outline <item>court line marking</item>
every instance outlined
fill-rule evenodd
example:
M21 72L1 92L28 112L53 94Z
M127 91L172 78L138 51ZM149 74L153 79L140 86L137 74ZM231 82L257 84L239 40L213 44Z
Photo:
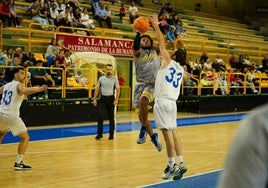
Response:
M217 169L219 170L215 170L203 173L199 173L194 175L183 177L181 180L195 177L208 174L210 173L219 172L223 170L224 169ZM136 188L144 188L149 186L160 185L158 184L163 184L174 181L176 180L164 180L158 183L151 184L145 185L138 187Z

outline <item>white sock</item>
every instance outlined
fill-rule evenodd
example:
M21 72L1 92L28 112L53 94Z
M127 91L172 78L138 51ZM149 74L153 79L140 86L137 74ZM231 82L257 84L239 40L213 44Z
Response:
M175 161L174 157L169 157L168 160L168 165L171 169L174 165L175 163Z
M183 161L183 156L179 155L181 156L178 156L178 164L182 163Z
M19 153L17 156L16 163L21 163L21 162L23 159L23 155L19 155Z

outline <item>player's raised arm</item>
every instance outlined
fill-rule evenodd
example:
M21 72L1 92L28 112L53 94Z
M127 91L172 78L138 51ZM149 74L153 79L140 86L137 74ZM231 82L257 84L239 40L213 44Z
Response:
M152 26L154 29L156 33L157 38L160 52L160 54L162 57L162 61L161 68L165 67L166 66L170 63L171 60L169 52L166 50L165 46L165 42L164 37L159 27L159 22L158 18L156 14L154 14L150 19Z

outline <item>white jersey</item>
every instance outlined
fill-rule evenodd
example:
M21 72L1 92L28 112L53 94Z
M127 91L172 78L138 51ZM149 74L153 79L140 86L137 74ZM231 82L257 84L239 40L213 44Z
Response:
M23 100L23 95L19 95L17 89L17 87L20 82L16 81L13 80L13 81L5 85L4 85L2 97L0 108L0 113L6 114L14 116L19 116L20 111L20 107Z
M173 60L172 59L168 66L158 70L155 85L155 89L154 94L155 100L159 99L160 98L164 98L176 101L178 99L180 92L181 85L183 78L184 69L183 68L180 64Z

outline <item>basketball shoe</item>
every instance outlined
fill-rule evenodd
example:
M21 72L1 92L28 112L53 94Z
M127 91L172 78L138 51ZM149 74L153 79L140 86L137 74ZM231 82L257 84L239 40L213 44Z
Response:
M137 144L142 144L146 142L146 140L147 132L145 128L141 127L138 140L137 139Z
M179 168L177 164L175 163L172 168L167 165L167 166L164 171L161 177L162 179L166 180L179 173Z
M16 170L31 170L32 169L31 166L25 165L22 160L20 163L16 163L15 161L14 168Z
M173 180L180 180L183 176L183 175L187 170L187 168L183 163L182 161L178 166L179 166L178 169L179 167L179 172L175 175L173 176Z
M154 133L154 134L151 140L159 152L162 150L162 145L160 141L160 137L159 137L158 133Z

